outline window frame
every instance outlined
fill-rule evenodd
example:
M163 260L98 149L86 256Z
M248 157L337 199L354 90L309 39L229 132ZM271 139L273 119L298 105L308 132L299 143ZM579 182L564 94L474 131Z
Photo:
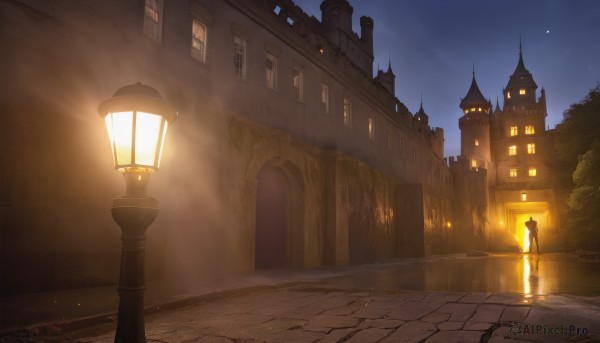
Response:
M535 134L535 129L534 125L526 125L525 128L525 135L531 135Z
M508 146L508 155L511 156L516 156L518 151L517 149L517 145L512 145Z
M274 90L278 90L278 59L276 55L268 51L265 54L265 84L267 88ZM271 79L269 79L269 70L268 65L269 59L272 63L271 70Z
M516 167L512 167L510 168L509 169L509 178L517 178L518 176L518 169Z
M375 127L374 118L373 116L369 116L368 119L368 137L371 142L374 142L375 140Z
M527 151L528 155L532 155L536 154L535 145L535 143L527 143Z
M242 37L238 35L234 35L233 44L234 42L234 73L236 77L242 80L247 80L247 47L248 41ZM238 61L238 56L241 56L241 61Z
M192 58L197 61L202 63L206 63L207 59L207 47L208 29L208 25L201 20L197 18L193 18L192 23L192 29L191 54ZM195 34L194 27L197 25L203 28L204 35L203 36L203 40L197 39ZM203 43L200 49L196 48L193 44L197 41Z
M148 38L162 45L163 28L164 8L164 0L144 0L143 34ZM152 3L159 8L155 8L149 5ZM152 14L156 14L157 18L156 19L152 18ZM148 11L153 11L156 13L151 13Z
M330 93L329 86L327 83L323 82L320 84L322 85L321 90L321 101L323 108L324 113L328 115L329 115L330 111Z
M351 128L352 128L352 103L351 99L347 96L344 96L343 101L343 120L344 126Z
M292 68L292 84L294 91L294 98L299 102L304 102L304 71L301 67L294 65Z
M537 168L535 167L529 167L528 170L528 177L537 177Z
M518 136L518 131L519 133L518 126L514 125L516 126L510 126L509 129L509 135L510 137L514 137Z

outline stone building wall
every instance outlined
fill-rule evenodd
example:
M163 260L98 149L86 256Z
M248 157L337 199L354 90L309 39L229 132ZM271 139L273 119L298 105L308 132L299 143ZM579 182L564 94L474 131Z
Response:
M255 268L258 175L264 170L275 170L283 176L288 194L285 257L287 267L308 268L378 261L399 256L414 256L450 250L444 223L451 220L452 175L441 159L443 132L417 123L401 102L344 58L317 32L309 31L315 20L297 11L293 26L260 1L166 1L162 44L155 43L142 35L143 0L82 2L30 0L0 3L0 42L8 47L0 71L4 82L0 94L0 254L0 294L116 283L120 250L119 229L110 216L111 200L124 192L122 177L113 168L105 127L97 112L97 105L121 86L139 81L154 87L180 111L178 119L169 129L161 169L151 177L149 193L158 199L161 213L147 232L147 279L167 278L191 285L221 280ZM207 63L202 64L190 58L191 20L196 14L207 22L209 33ZM232 31L243 29L248 39L248 79L237 80L232 69ZM280 49L278 89L267 89L264 83L264 60L266 48ZM291 67L298 64L305 72L305 102L296 102L291 85ZM407 222L417 222L419 250L410 252L397 239L409 229ZM416 196L422 200L416 205L425 220L419 224L410 212L399 218L401 203L411 203ZM331 113L324 115L320 100L320 82L328 82L331 93ZM353 127L343 125L342 111L344 95L353 99ZM368 138L367 122L371 117L375 124L375 139ZM418 184L417 190L402 192L403 185ZM318 43L327 48L323 56L316 48Z

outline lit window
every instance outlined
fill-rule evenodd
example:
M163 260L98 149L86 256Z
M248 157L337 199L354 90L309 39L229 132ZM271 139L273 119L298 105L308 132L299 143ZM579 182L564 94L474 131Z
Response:
M343 115L344 125L350 127L352 126L352 105L351 101L347 98L344 98L343 113Z
M277 58L273 55L267 52L266 57L266 86L271 89L276 89L277 87Z
M297 68L293 68L292 73L294 91L296 100L301 101L301 102L304 100L303 95L304 97L303 90L304 84L303 75L303 71Z
M466 113L464 114L468 114L469 112L469 111L467 108L464 112Z
M518 134L518 126L511 126L510 129L510 136L517 136Z
M162 19L163 0L145 0L144 19L144 23L143 30L145 35L150 38L160 43L162 40Z
M519 92L520 95L525 95L526 94L526 90L524 89L520 89Z
M234 35L234 63L235 75L240 78L244 80L246 79L246 54L247 42L239 37Z
M475 139L474 144L475 146L479 146L479 139Z
M527 153L530 154L535 154L535 145L534 143L530 143L528 144L527 145Z
M201 62L206 62L206 26L200 22L195 19L193 21L192 32L191 55L192 57Z
M473 168L477 168L477 162L474 158L472 161L471 159L471 167Z
M513 146L509 146L508 150L509 154L509 156L512 156L517 155L517 146L515 145L511 145Z
M510 99L511 99L511 93L509 92L507 92L507 98Z
M477 109L475 108L471 108L470 111L473 112Z
M480 113L482 110L482 108L480 107L477 109Z
M369 140L374 141L374 121L372 117L369 117L368 120L368 132Z
M323 83L322 84L322 94L321 92L322 97L322 101L323 109L325 114L329 114L329 88L327 84Z
M518 177L517 176L517 168L509 168L509 177L514 178Z
M537 175L537 171L535 167L529 167L528 172L528 176L531 177L535 177Z
M527 135L531 135L535 133L535 130L533 125L529 125L525 126L525 134Z

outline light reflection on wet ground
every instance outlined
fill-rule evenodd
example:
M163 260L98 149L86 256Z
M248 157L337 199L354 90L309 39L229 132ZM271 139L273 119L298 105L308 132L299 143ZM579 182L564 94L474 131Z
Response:
M324 280L321 284L335 287L379 290L384 291L407 290L466 292L515 293L531 296L542 296L548 294L566 294L586 296L600 296L600 262L580 259L570 254L494 254L486 257L467 257L456 255L434 258L421 262L409 263L388 268L382 268L372 272L342 276Z

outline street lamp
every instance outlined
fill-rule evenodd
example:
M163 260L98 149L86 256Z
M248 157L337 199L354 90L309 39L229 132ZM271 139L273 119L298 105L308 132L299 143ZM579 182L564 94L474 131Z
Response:
M150 174L159 168L165 138L168 125L176 119L177 113L162 97L155 89L139 82L121 88L109 99L101 103L98 108L100 116L104 118L109 136L115 169L124 175L126 186L125 195L113 200L112 217L122 230L122 249L119 286L119 308L115 342L146 342L144 324L144 270L145 232L155 219L158 213L158 203L154 198L147 196L146 192Z

